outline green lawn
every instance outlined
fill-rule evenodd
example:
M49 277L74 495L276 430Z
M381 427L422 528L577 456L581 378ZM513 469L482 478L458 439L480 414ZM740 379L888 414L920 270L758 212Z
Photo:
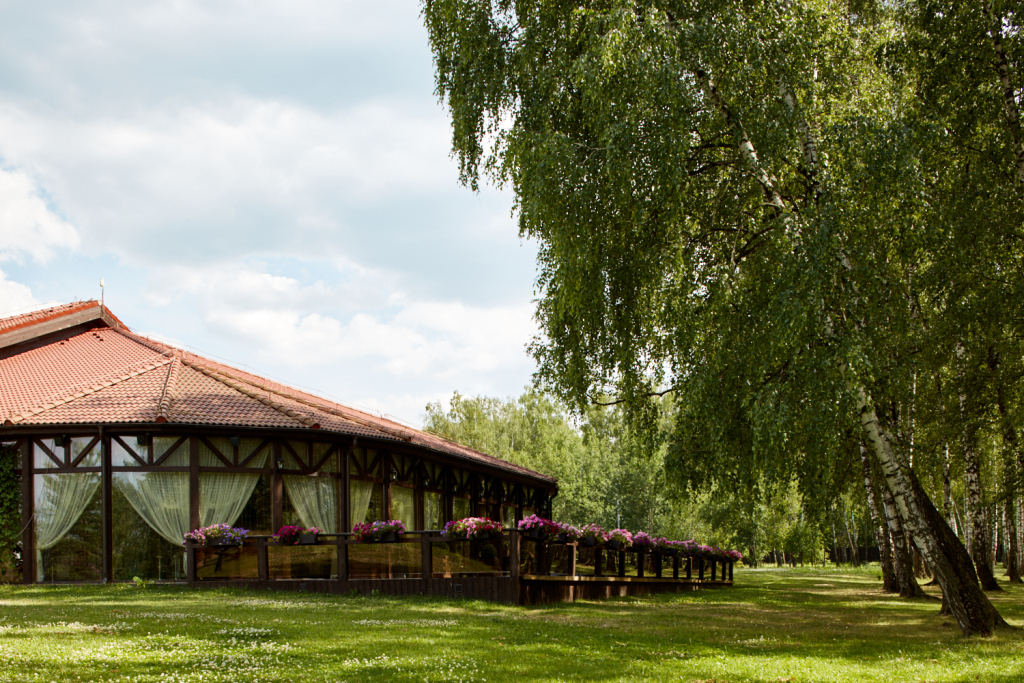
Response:
M737 570L735 588L646 598L528 608L473 602L415 598L335 597L237 590L199 591L166 587L0 587L0 681L231 681L350 681L760 681L1024 681L1024 631L1005 632L989 639L963 639L952 620L937 616L938 601L904 601L880 593L876 570ZM1024 587L1012 587L994 598L1006 619L1016 626L1024 626Z

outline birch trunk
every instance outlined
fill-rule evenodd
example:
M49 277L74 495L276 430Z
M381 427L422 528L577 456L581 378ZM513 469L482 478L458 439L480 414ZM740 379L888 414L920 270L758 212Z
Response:
M998 627L1009 627L979 586L975 569L966 550L932 503L920 484L914 472L898 459L879 423L875 410L863 386L853 385L866 444L880 466L887 486L892 494L899 518L905 523L912 541L936 576L943 593L944 600L964 635L989 635Z
M1006 575L1011 583L1022 583L1020 572L1018 540L1016 525L1016 513L1014 503L1014 496L1007 494L1004 505L1004 516L1005 536L1004 557L1007 571Z
M892 542L894 571L897 581L898 591L901 597L906 598L925 597L926 595L917 582L913 569L913 562L910 550L910 545L903 528L893 495L883 480L879 485L882 496L883 507Z
M1011 69L1003 39L1002 29L1003 21L1002 14L995 11L994 3L990 1L983 3L983 9L988 18L989 28L989 35L996 58L995 63L999 78L1007 124L1015 156L1018 179L1024 183L1024 137L1021 130L1021 117L1017 102Z
M886 592L899 593L899 585L893 567L892 554L887 526L883 523L875 493L875 488L870 460L866 448L861 443L860 450L868 507L880 554L880 563L882 572L883 588Z
M953 503L951 491L951 483L949 449L947 440L943 440L942 446L943 458L942 464L943 480L943 514L951 528L958 536L960 535L953 508Z
M849 549L849 556L850 563L854 566L859 566L859 554L850 530L850 525L847 519L847 513L845 503L843 500L843 521L845 533Z
M964 437L965 459L965 472L971 519L972 535L971 554L982 589L986 591L1001 591L996 580L990 563L988 527L985 520L985 513L982 502L980 475L976 447L976 432L970 428Z

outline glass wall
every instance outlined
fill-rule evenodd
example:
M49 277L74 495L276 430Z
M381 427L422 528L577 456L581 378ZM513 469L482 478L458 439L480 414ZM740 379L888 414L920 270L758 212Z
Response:
M391 519L402 521L408 530L415 530L421 527L417 525L415 499L415 492L413 488L393 484L391 487Z
M200 525L224 523L247 528L251 535L271 535L277 531L273 526L275 504L280 505L283 525L316 526L331 534L350 530L340 528L341 502L347 498L352 524L390 518L403 520L409 530L442 529L448 518L447 505L452 504L454 518L490 513L513 526L516 508L497 504L504 490L471 472L369 449L354 449L350 491L343 495L340 469L344 460L336 445L297 441L273 442L263 438L134 434L108 436L112 469L110 511L112 557L108 565L113 580L182 580L187 576L183 538L191 528L193 504L197 505ZM95 435L32 440L34 499L34 573L38 581L100 581L103 577L101 475L102 441ZM245 550L210 550L198 555L197 571L202 578L248 577L256 571L255 556ZM305 567L302 559L312 550L280 551L280 562L272 562L271 573L295 578L337 576L336 546L324 545L317 562ZM386 556L387 576L414 576L418 571L405 553L419 553L418 547L356 549L355 564L380 566ZM484 486L489 497L476 511L471 493ZM283 499L275 500L274 481L279 476ZM192 465L199 465L198 482L192 481ZM198 484L198 500L190 499ZM198 455L198 463L191 463L191 453ZM380 568L365 571L380 575Z
M66 470L59 472L34 474L35 499L34 538L37 581L98 581L102 573L100 476L97 472L74 472ZM75 438L58 446L54 439L47 439L33 445L35 462L38 469L58 469L57 460L67 463L78 461L80 467L99 467L99 448L87 449L93 439Z
M350 516L353 526L357 524L379 520L383 519L383 486L379 483L352 479L350 493Z
M283 475L284 491L283 524L319 528L326 533L339 533L339 480L333 476Z
M444 508L444 500L441 493L430 491L423 492L424 510L424 528L430 530L439 530L443 529L445 525Z
M184 535L189 529L189 472L137 472L115 471L112 477L112 528L114 581L131 580L137 577L148 580L178 580L186 577ZM139 462L116 441L112 439L111 453L114 466L137 466ZM188 449L179 447L167 456L163 464L168 467L188 467ZM157 460L179 441L175 438L157 437L152 441ZM127 443L143 460L148 458L148 441Z

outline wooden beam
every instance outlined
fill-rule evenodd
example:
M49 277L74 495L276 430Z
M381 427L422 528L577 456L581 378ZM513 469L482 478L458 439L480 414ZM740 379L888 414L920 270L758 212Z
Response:
M100 427L99 438L101 445L101 533L102 561L102 582L107 583L113 582L113 548L112 471L112 461L110 440Z
M189 448L190 504L190 529L193 530L200 528L200 492L199 469L199 446L198 437L193 436L189 438ZM190 571L194 564L191 558L193 554L190 549Z
M33 439L26 438L21 441L22 453L22 515L23 583L35 583L34 520L34 476L32 472L33 466Z

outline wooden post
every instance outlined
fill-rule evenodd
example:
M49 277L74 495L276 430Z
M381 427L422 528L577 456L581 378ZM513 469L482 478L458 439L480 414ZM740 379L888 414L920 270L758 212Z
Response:
M190 492L190 529L193 530L200 528L201 524L200 515L200 494L199 465L198 438L192 435L189 439ZM194 557L190 562L190 567L189 571L193 577L190 581L194 580Z
M655 552L653 558L655 573L656 578L662 578L662 557L661 553Z
M691 556L687 556L686 561L686 579L691 581L692 577L692 569L693 559Z
M673 579L679 579L679 569L680 559L677 553L677 555L673 557L672 563L673 569Z
M35 566L34 537L34 495L33 450L31 438L25 438L22 443L22 517L23 583L34 583L36 579Z
M520 596L520 535L517 529L514 528L509 531L509 574L512 585L512 592L513 604L519 604Z
M111 452L108 438L102 426L99 429L99 442L101 461L101 534L102 562L102 583L108 583L113 581L113 542L112 535L113 531L112 508L112 471Z
M186 548L187 581L191 587L195 587L196 581L196 567L195 546L192 542L188 542Z
M432 573L432 545L430 542L430 533L426 530L421 536L421 572L423 583L422 590L424 595L429 595L431 591Z
M704 558L699 556L698 561L698 576L699 580L703 581L704 579L705 567Z
M603 568L604 556L603 549L598 546L594 546L594 576L602 576L604 573L604 566Z
M352 443L345 451L342 461L342 480L343 494L341 498L343 502L341 509L341 527L338 531L346 533L352 529L351 510L351 461L352 453L357 440L353 438ZM337 547L338 581L348 581L348 545L342 541L346 538L339 535L336 539Z
M717 580L717 563L715 559L711 559L710 563L711 565L711 580L713 581Z
M258 580L262 583L266 583L269 579L269 572L268 551L266 539L262 538L257 538L256 542L258 573Z
M625 563L626 555L625 551L619 550L617 557L617 568L619 577L626 577L626 565Z
M573 542L566 545L567 557L567 575L571 577L576 576L577 554L578 544L577 542Z
M733 570L734 562L729 562L728 567L728 581L731 582L733 581Z
M638 550L636 554L637 570L637 577L641 578L645 577L645 566L646 552L642 550Z

